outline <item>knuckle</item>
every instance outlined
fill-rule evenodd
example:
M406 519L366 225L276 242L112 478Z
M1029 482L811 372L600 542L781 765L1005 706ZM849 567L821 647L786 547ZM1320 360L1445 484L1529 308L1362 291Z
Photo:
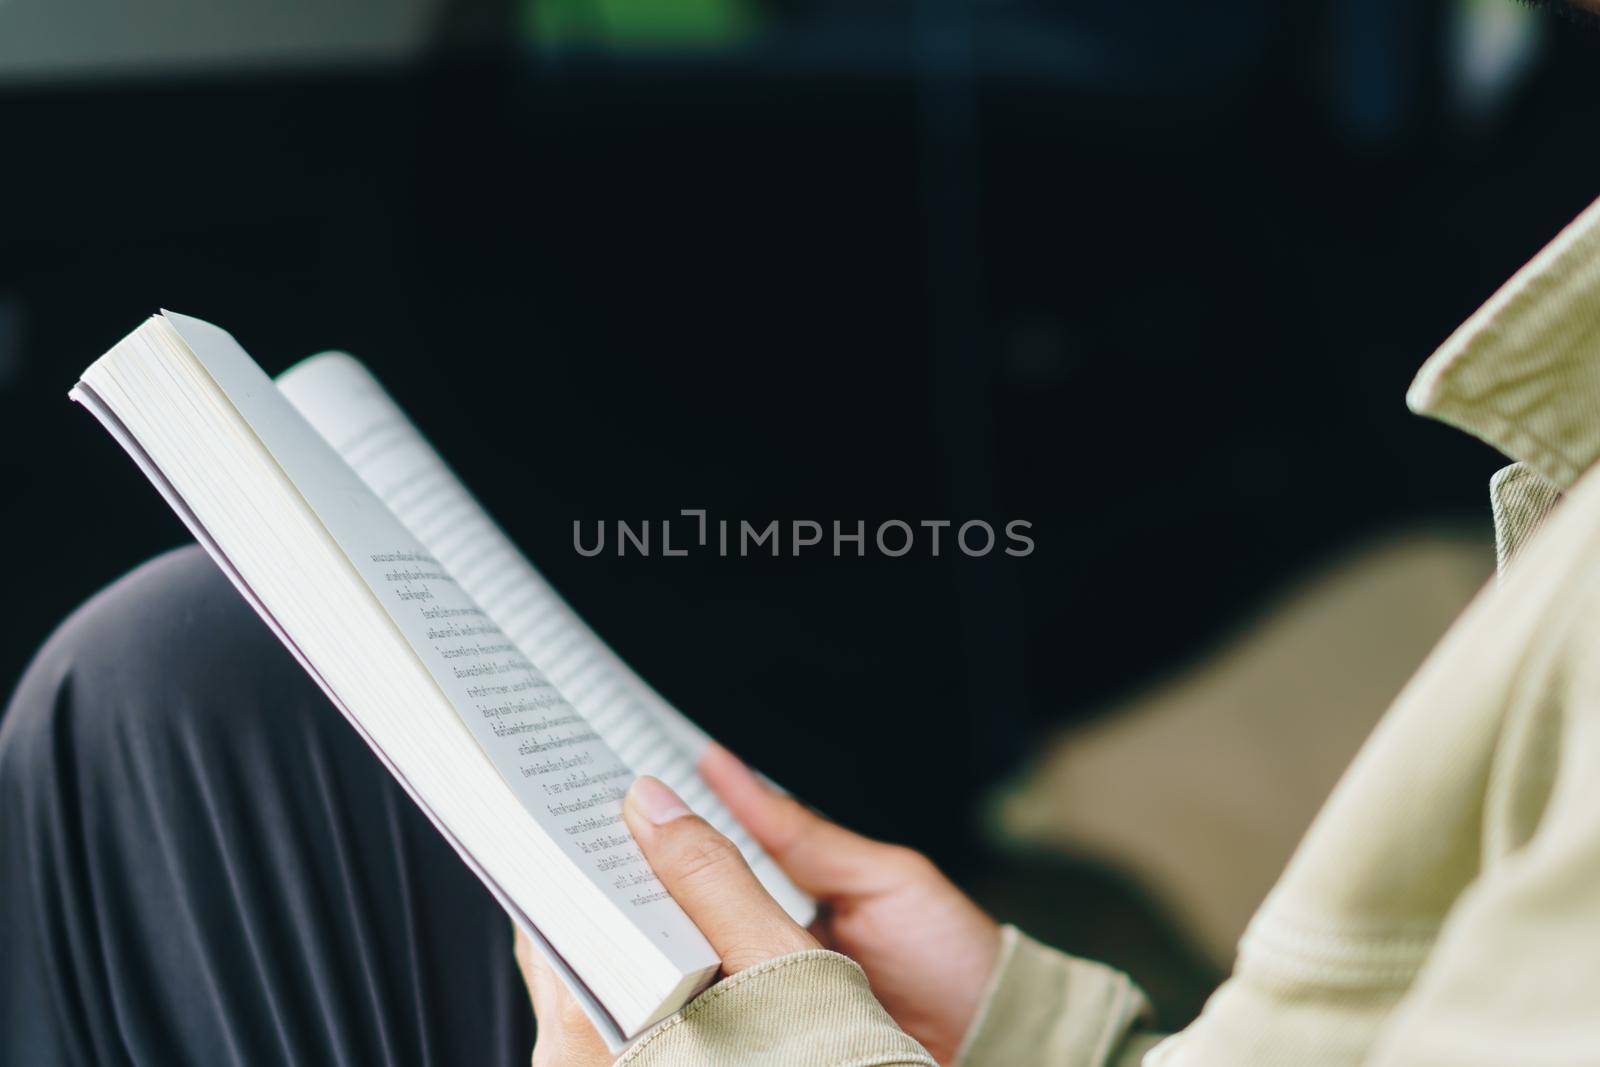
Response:
M772 828L770 847L780 852L795 848L816 831L818 822L811 812L790 796L778 796L773 799L770 819Z
M802 830L808 828L810 824L823 822L822 818L793 796L785 794L773 796L773 810L779 813L780 818L793 830Z
M720 952L725 969L730 973L788 954L818 947L816 940L799 927L776 921L743 932L740 940L731 945L721 947Z
M931 860L920 852L907 846L895 845L886 845L885 864L906 878L920 879L934 874L936 870Z
M590 1024L587 1015L580 1004L570 995L564 995L561 999L558 1011L560 1024L565 1030L580 1032L588 1028Z
M772 952L751 946L734 946L721 950L720 955L724 971L729 974L733 974L766 961L775 956Z
M682 842L672 858L672 870L675 875L684 879L696 879L704 877L713 872L726 871L731 865L742 864L743 858L731 841L702 821Z

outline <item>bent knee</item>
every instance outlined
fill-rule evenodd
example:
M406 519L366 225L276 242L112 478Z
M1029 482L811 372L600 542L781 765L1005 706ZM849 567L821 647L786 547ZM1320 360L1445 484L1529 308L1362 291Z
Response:
M296 710L326 709L320 693L202 549L192 545L157 557L112 583L69 616L29 663L0 725L0 757L9 763L19 758L16 748L46 745L57 751L65 741L80 749L125 742L131 730L146 738L152 731L203 739L213 734L247 732L263 716L292 716Z

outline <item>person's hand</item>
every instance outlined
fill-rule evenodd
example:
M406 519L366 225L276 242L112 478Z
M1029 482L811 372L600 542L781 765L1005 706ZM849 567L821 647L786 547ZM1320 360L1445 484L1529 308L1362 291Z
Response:
M937 870L931 861L913 850L870 840L833 824L768 785L728 751L714 744L701 759L700 773L728 807L799 888L817 898L822 908L813 930L823 945L853 958L865 970L874 993L896 1022L942 1063L952 1063L977 1009L996 963L1000 941L999 926Z
M734 844L693 813L666 785L651 777L641 777L632 784L624 800L623 814L630 831L660 881L704 935L722 961L722 974L730 976L767 959L821 946L813 936L793 921L762 887ZM614 1059L573 997L519 929L516 951L538 1021L532 1067L606 1067Z
M578 1002L543 958L522 929L517 926L515 934L515 955L528 990L537 1022L535 1046L532 1056L532 1067L609 1067L614 1059Z

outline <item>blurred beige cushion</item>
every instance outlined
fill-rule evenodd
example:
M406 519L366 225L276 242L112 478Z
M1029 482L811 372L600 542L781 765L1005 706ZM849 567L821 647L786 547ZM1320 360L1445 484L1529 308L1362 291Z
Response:
M1345 767L1418 664L1494 570L1494 541L1454 531L1409 532L1367 547L1304 582L1198 665L1046 743L1036 763L999 791L992 808L992 828L1003 844L1041 847L1100 858L1137 879L1165 905L1198 946L1222 966L1232 960L1236 942Z

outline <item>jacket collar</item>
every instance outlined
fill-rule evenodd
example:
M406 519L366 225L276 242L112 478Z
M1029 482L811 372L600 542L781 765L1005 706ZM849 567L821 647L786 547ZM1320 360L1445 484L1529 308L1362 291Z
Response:
M1537 470L1562 490L1569 489L1587 469L1600 460L1600 201L1596 201L1474 313L1423 365L1406 395L1411 410L1461 428Z

